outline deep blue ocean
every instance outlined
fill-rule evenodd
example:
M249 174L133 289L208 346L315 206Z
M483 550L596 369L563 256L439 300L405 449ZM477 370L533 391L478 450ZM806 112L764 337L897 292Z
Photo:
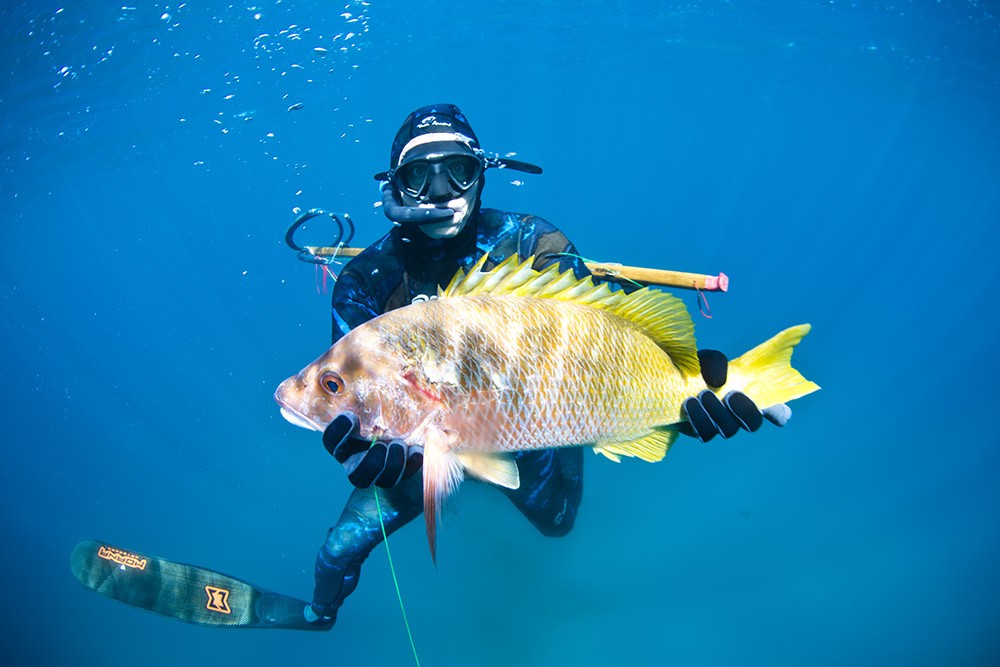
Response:
M276 385L324 351L330 339L329 302L313 266L296 260L282 236L298 212L316 207L353 215L357 245L372 242L388 230L372 174L387 168L391 138L409 110L445 100L462 106L485 148L542 165L542 176L490 170L484 205L540 215L561 227L589 259L731 276L730 292L708 295L712 319L700 316L694 292L681 292L695 318L699 345L738 354L793 323L813 323L794 364L823 390L795 402L790 424L703 445L683 438L660 465L588 456L584 500L574 531L563 539L542 538L495 489L466 483L443 520L435 569L418 520L389 539L421 665L1000 665L1000 463L997 374L1000 195L1000 9L986 1L458 2L250 0L238 3L4 2L0 12L0 370L2 434L2 662L13 665L414 665L383 547L367 561L360 584L329 633L203 628L137 611L83 589L69 573L69 551L87 538L226 572L272 590L310 600L314 557L352 488L318 437L283 420L271 396ZM322 244L332 231L317 224L300 240Z

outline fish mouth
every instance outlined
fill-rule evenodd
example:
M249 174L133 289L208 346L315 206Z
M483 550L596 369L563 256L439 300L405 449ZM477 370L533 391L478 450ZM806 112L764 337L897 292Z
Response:
M291 405L292 401L287 400L290 395L298 396L299 394L294 383L297 380L295 375L280 384L276 389L273 397L280 407L280 413L288 422L294 425L308 430L321 431L325 430L325 425L319 423ZM297 399L294 403L300 403Z
M281 415L290 423L296 426L315 431L323 431L324 427L318 423L289 406L281 405L280 410Z

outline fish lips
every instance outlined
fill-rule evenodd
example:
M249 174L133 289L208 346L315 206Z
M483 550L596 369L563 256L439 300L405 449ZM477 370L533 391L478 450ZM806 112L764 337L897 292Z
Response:
M323 431L325 427L312 420L294 409L290 407L281 405L280 410L281 415L291 424L307 429L317 431Z
M291 405L285 398L287 383L297 379L293 377L279 385L274 394L274 398L280 407L280 413L289 423L309 430L322 431L326 428L324 425L311 418Z

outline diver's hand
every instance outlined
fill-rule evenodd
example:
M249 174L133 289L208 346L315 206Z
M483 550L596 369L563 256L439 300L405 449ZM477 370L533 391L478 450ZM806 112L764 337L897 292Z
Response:
M680 424L679 431L707 443L717 434L729 439L741 429L753 432L759 429L765 418L778 426L784 426L791 417L791 411L785 403L771 406L761 411L752 400L740 391L730 391L720 400L711 390L704 390L698 396L685 399L682 409L688 421ZM704 380L711 389L725 385L728 374L728 360L724 354L715 350L699 350L698 355Z
M383 211L387 218L398 225L418 224L417 225L453 220L455 212L449 208L442 208L434 206L406 206L398 198L389 183L384 183L381 188Z
M357 488L366 488L373 484L382 488L390 488L411 477L421 468L424 450L419 446L411 446L398 439L387 441L373 441L358 437L358 417L350 412L338 415L323 432L323 442L327 451L343 464L348 473L348 480Z

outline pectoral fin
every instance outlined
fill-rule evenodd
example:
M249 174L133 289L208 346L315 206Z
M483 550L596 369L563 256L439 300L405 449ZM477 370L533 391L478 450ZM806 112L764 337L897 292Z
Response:
M423 473L423 501L426 531L432 559L436 563L436 536L437 518L440 514L445 500L456 491L464 477L463 467L456 455L433 441L427 441L424 446Z
M519 488L519 473L515 462L509 455L496 453L470 452L454 453L450 447L450 438L440 430L428 428L426 432L423 465L423 500L426 530L432 558L436 563L436 534L437 522L446 499L456 491L467 474L505 488L514 489Z

